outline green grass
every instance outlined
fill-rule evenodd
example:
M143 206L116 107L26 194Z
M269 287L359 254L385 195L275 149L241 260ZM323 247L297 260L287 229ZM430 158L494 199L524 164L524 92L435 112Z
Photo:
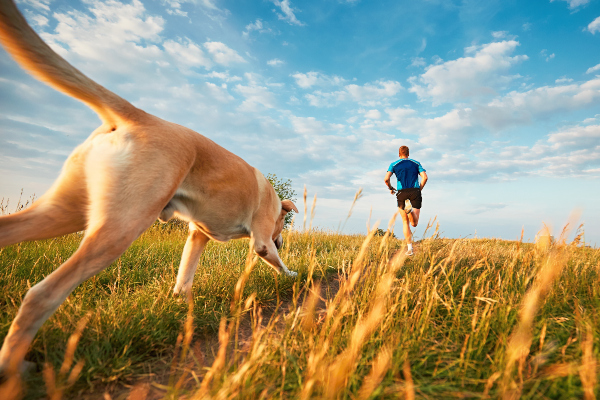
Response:
M125 385L153 381L152 393L167 397L272 398L403 398L413 396L428 398L482 397L486 391L492 398L518 394L523 398L583 398L585 369L595 368L599 354L600 302L600 250L560 244L547 246L488 239L450 240L436 237L419 242L416 255L409 259L391 258L404 242L390 237L348 236L325 232L287 233L281 256L290 269L301 273L298 279L275 277L270 268L258 261L242 289L241 300L233 303L236 284L245 270L249 242L209 243L200 261L193 287L193 330L184 328L189 305L171 296L178 266L187 233L172 224L152 226L108 269L79 286L39 331L26 358L41 366L48 362L57 372L64 358L68 340L82 318L90 315L75 352L75 361L85 361L76 383L65 391L66 399L107 391L117 398L129 392ZM26 291L68 258L78 246L81 236L76 234L52 240L25 243L0 249L0 338L4 338ZM540 288L548 268L561 272L538 297L528 340L527 352L523 357L511 358L516 328L525 326L520 311L525 294ZM46 386L38 371L25 382L29 399L44 396ZM324 287L339 278L340 292L327 295ZM222 320L221 337L223 354L218 355L218 332ZM585 356L585 344L592 340L592 355ZM323 281L322 300L317 302L319 282ZM188 332L189 346L181 334ZM265 318L259 325L260 309Z

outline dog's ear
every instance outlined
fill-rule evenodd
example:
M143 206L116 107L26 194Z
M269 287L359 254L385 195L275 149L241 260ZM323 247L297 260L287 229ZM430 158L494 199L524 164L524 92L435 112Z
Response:
M298 213L298 210L294 204L291 200L281 200L282 208L284 211L289 212L293 210L297 213Z

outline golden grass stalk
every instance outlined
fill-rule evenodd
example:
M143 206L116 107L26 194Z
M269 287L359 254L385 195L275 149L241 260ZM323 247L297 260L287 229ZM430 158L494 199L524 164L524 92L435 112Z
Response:
M593 344L594 340L593 333L591 326L587 324L585 338L581 342L581 347L583 355L581 365L579 369L579 373L584 393L584 400L596 400L595 389L597 381L597 362L593 352Z
M372 369L365 379L361 387L358 392L357 399L364 400L368 399L376 388L378 387L391 366L392 352L389 347L383 347L373 362Z
M353 209L358 200L362 197L362 188L359 188L355 195L352 203L347 216L344 222L344 223L338 231L342 232L347 222L351 216L353 211Z
M252 271L258 260L257 256L253 254L254 243L254 239L251 237L249 245L249 251L246 260L245 268L238 280L235 286L234 295L231 304L231 311L233 315L239 313L241 306L240 301L243 294L243 290L249 278Z
M526 358L529 353L532 340L532 329L534 317L550 290L554 281L559 275L567 262L567 252L563 245L551 249L552 241L549 228L545 225L538 236L536 246L539 251L547 253L533 285L527 292L522 301L519 316L519 322L512 334L506 350L507 358L501 390L502 398L507 400L520 398L523 378L522 374ZM513 378L513 371L516 363L521 383L517 384ZM568 231L566 226L558 243L563 243Z
M317 200L317 195L315 192L315 194L311 208L311 217L309 225L309 231L313 230L312 229L312 226L315 215L316 204Z
M194 319L193 314L194 304L191 292L189 292L187 301L188 303L188 310L185 323L184 324L184 334L182 338L179 334L177 341L178 343L182 343L182 349L179 358L179 365L183 370L174 386L174 395L176 396L177 392L183 385L191 367L186 361L186 358L193 338L194 328ZM173 378L175 363L172 364L171 373Z
M378 255L380 255L388 242L389 237L393 234L393 228L395 224L395 222L399 214L399 210L394 213L394 214L390 220L387 231L386 231L382 240L381 241L380 246L378 250Z
M57 400L61 399L65 390L74 384L82 370L84 365L84 360L80 360L71 371L75 351L82 333L89 320L91 313L87 313L78 323L74 333L70 335L65 352L65 356L57 377L52 366L48 363L45 364L43 374L49 399L53 400Z
M315 313L316 308L320 299L321 293L321 286L320 281L313 286L307 299L304 304L304 314L302 318L301 325L303 329L307 331L311 331L316 328Z
M198 391L194 395L193 399L203 399L208 396L211 383L214 378L222 369L226 363L226 356L232 325L232 324L227 325L227 319L223 317L220 323L218 336L219 340L219 349L214 361L209 371L206 373Z
M414 383L411 372L410 363L407 357L404 362L403 369L403 373L405 381L405 400L415 400L415 388Z
M235 320L228 324L225 316L221 319L218 336L219 340L219 347L217 355L210 369L206 374L194 398L198 399L206 397L210 390L211 383L217 374L219 374L226 364L226 360L227 349L234 325L238 328L242 305L241 298L246 284L253 269L257 262L257 257L253 254L254 240L251 238L249 245L249 251L247 256L245 269L239 278L235 286L234 295L231 304L231 311L235 316Z
M366 317L359 317L352 333L349 347L337 357L331 364L328 369L325 388L326 398L335 398L340 391L345 387L349 377L352 375L356 367L356 362L365 343L377 328L379 328L387 310L387 299L393 282L395 278L393 273L385 273L378 282L373 298L370 302L370 309Z
M346 312L352 308L351 292L361 276L364 265L364 260L368 251L370 243L376 232L376 226L367 236L363 242L360 250L353 263L350 273L350 277L342 282L339 290L332 302L328 305L326 317L318 339L312 348L308 356L306 371L304 377L304 384L300 396L301 400L310 398L316 383L323 380L331 370L323 361L333 339L341 326L342 319L346 316ZM349 354L341 354L338 358L338 363L346 365L346 358L350 357L349 362L353 355ZM325 329L329 326L329 330Z
M305 184L304 187L303 198L304 208L303 227L303 231L306 232L307 211L307 189Z

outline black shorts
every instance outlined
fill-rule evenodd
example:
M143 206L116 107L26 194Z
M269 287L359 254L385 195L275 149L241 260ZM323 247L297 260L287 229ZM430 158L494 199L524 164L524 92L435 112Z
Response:
M420 209L422 204L422 199L421 192L420 188L406 188L408 189L403 189L397 192L396 195L398 203L398 207L404 210L405 208L405 201L406 199L410 200L412 207L416 209Z

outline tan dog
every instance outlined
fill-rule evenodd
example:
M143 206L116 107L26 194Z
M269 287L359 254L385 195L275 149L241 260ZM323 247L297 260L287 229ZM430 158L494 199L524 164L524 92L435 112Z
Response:
M21 364L28 347L42 323L59 307L76 286L104 269L120 256L140 234L156 220L166 221L174 216L189 222L190 233L185 245L174 292L186 295L190 292L194 274L201 254L209 239L225 242L231 239L250 237L254 240L254 251L275 270L293 277L297 273L289 271L278 256L277 250L282 244L281 233L286 213L298 210L290 200L280 201L273 187L260 172L235 155L194 131L146 113L88 78L51 50L30 27L11 0L0 0L0 41L18 63L36 77L57 89L82 101L99 114L103 124L68 157L58 178L51 188L28 209L0 218L0 247L24 241L48 238L84 230L85 235L77 251L65 263L28 291L0 351L0 372L14 371Z

